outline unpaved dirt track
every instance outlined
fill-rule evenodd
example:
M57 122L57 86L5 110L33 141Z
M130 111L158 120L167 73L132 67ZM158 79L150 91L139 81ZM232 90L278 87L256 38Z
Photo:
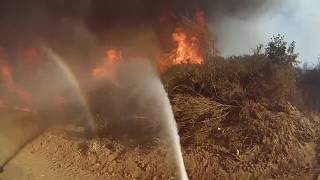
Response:
M23 115L11 122L5 121L11 117L0 114L0 163L2 164L19 149L23 143L30 139L34 139L26 146L9 162L0 176L0 180L43 180L58 179L62 180L77 179L81 180L124 179L160 179L175 179L175 167L168 153L168 147L161 141L145 146L107 137L88 139L83 136L84 128L77 125L67 125L49 128L38 136L41 129L33 127L34 122ZM203 139L197 131L192 130L188 131L199 137L189 142L185 140L183 153L188 174L191 180L208 179L316 179L319 171L319 140L317 136L319 119L315 117L314 122L305 120L300 124L302 114L298 115L272 112L268 116L284 117L273 122L282 128L288 127L279 123L291 118L291 122L299 123L291 126L295 133L289 138L301 138L294 141L287 139L283 142L289 142L296 143L289 148L274 154L267 159L263 159L269 151L262 144L258 144L248 151L241 150L237 151L222 145L220 143L232 141L227 139L223 141L212 141L213 136ZM214 135L224 135L231 130L218 132ZM310 131L310 137L303 133ZM219 123L216 127L223 127ZM229 137L236 137L236 133ZM311 124L305 128L305 124ZM279 146L279 142L273 146Z
M5 164L4 171L0 176L0 180L10 180L14 179L18 180L59 179L65 180L78 179L94 179L150 179L150 177L161 177L157 179L169 179L173 177L171 172L174 167L170 165L175 163L168 162L163 149L158 150L146 151L146 147L142 148L136 146L126 146L108 138L87 140L83 135L84 129L82 126L66 126L50 128L49 129L40 127L32 114L18 112L10 110L0 110L0 165Z
M72 169L72 167L64 167L60 165L56 164L42 155L40 154L35 154L30 151L30 147L27 147L6 166L3 174L0 174L0 179L3 180L42 180L46 179L49 180L64 179L68 180L77 179L81 180L82 179L103 179L96 176L89 172L85 172L81 170Z
M0 161L1 165L5 165L3 173L0 174L0 180L21 179L41 179L49 177L55 178L54 173L50 171L50 163L42 157L38 155L32 154L29 147L28 141L32 141L40 132L36 127L32 125L33 121L31 115L27 113L23 113L10 110L3 111L2 109L1 113L0 130Z
M0 163L1 165L5 164L3 173L0 173L0 180L38 180L46 179L50 180L61 179L100 179L93 174L84 170L73 169L71 166L65 167L63 161L58 162L54 160L56 158L48 156L46 153L51 151L51 147L57 145L53 141L50 147L50 143L45 144L43 143L49 142L43 139L49 137L44 134L49 131L38 126L37 123L34 119L33 115L29 113L20 112L13 110L5 110L1 109L0 114Z
M166 162L164 153L156 150L144 155L140 153L145 153L135 148L125 152L122 146L111 141L107 148L101 149L100 145L94 145L98 141L93 140L89 142L90 147L86 147L82 140L76 139L66 139L62 136L58 136L62 129L54 129L53 132L46 132L32 143L27 146L5 167L5 171L0 176L0 180L9 180L13 179L20 180L31 179L29 180L56 179L68 180L75 179L83 180L116 179L150 179L150 177L159 177L155 179L174 179L170 174L170 170L175 168L169 165L169 162Z
M86 143L80 139L66 138L61 132L65 130L60 128L49 130L23 149L18 155L9 162L0 178L2 180L54 180L58 179L63 180L71 180L75 179L84 180L98 180L109 179L113 180L124 179L174 179L174 168L168 160L163 149L157 148L147 151L135 147L129 148L108 140L102 140L103 143L108 145L102 147L97 140L86 141ZM225 165L221 164L228 159L236 158L225 149L218 150L214 149L210 150L209 146L207 150L200 148L194 148L184 154L188 172L191 179L248 179L248 176L255 179L261 175L254 176L250 173L245 172L231 175L220 169ZM312 179L310 175L296 176L292 175L293 179ZM266 179L262 177L259 179Z
M17 179L31 179L29 180L36 179L58 179L58 176L56 172L52 171L50 163L45 159L43 157L37 156L31 153L27 150L23 150L20 154L15 157L5 168L4 172L0 176L0 178L4 180Z

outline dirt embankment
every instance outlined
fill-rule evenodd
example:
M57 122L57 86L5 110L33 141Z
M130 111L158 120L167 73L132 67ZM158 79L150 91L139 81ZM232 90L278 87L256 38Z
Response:
M248 102L239 107L220 104L207 98L177 94L172 99L173 108L179 127L186 166L190 179L312 179L318 175L318 131L320 126L318 118L302 113L288 103L275 106L266 105L252 102ZM175 167L165 142L159 139L147 144L138 143L124 136L116 139L108 136L91 139L86 139L83 135L83 128L75 125L50 128L18 154L5 168L4 173L0 175L0 179L126 179L175 179ZM10 142L6 140L7 134L3 130L1 136L1 151L10 144L15 144L16 138ZM1 153L1 160L5 159L11 152ZM27 136L27 131L22 135Z
M317 158L317 145L319 130L319 119L315 116L311 116L303 113L289 103L285 103L276 105L271 105L256 103L249 101L238 107L234 106L223 105L203 97L196 97L182 94L174 96L173 101L175 112L182 136L182 143L185 148L187 158L199 165L193 165L187 161L187 167L194 167L189 169L191 177L203 179L214 176L218 178L239 179L257 178L264 179L285 179L292 178L296 179L305 178L309 179L315 175L314 172L318 165Z

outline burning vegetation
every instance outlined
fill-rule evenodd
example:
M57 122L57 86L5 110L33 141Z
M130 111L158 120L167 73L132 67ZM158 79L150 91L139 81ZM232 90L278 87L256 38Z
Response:
M320 125L317 117L303 113L318 114L320 101L319 92L320 66L302 69L296 66L298 55L295 51L295 43L288 44L281 35L274 36L264 49L259 45L253 54L225 58L220 56L213 37L209 32L207 15L208 9L203 5L214 4L218 13L235 14L244 10L251 12L249 6L255 8L265 3L254 1L236 1L199 1L193 0L186 2L178 0L162 1L139 0L129 2L125 5L116 1L109 2L93 1L85 17L80 11L75 10L75 15L68 14L69 11L51 14L46 18L56 20L52 22L63 35L46 30L39 38L59 53L65 59L66 69L76 75L77 87L88 100L94 123L97 127L96 136L91 139L69 141L63 134L80 134L77 122L88 117L67 115L81 114L78 108L79 102L72 99L74 91L62 80L61 71L51 70L58 68L33 40L16 40L1 46L0 51L0 111L8 107L25 112L36 112L47 117L59 114L76 119L70 126L78 127L70 130L63 121L64 133L49 138L57 141L51 144L39 145L38 151L43 151L45 145L56 148L56 143L60 145L56 152L49 152L50 156L61 156L68 159L77 170L80 165L85 169L92 168L92 172L98 171L106 180L120 166L119 162L127 165L126 157L131 156L129 166L136 170L128 173L118 172L120 178L152 179L160 174L153 166L161 164L155 146L161 146L159 131L163 129L173 130L174 144L179 151L174 152L179 155L179 164L183 164L178 138L169 103L163 99L166 94L156 73L138 59L149 59L158 71L170 99L181 137L183 152L190 179L209 179L216 175L220 178L233 178L244 175L244 179L261 177L266 179L275 178L282 179L308 177L315 174L314 170L320 166L316 159ZM71 22L70 17L82 19L86 31L59 28L61 16L65 24ZM176 174L160 165L161 178L169 179ZM171 126L159 124L164 111ZM144 37L144 29L151 29L152 38ZM141 159L146 150L150 151L148 162ZM142 31L143 37L135 38L136 31ZM185 9L181 7L184 2L190 11L183 13ZM72 37L64 34L69 31L75 32ZM128 171L127 167L121 166L123 171ZM145 2L143 8L138 2ZM157 49L149 54L149 49ZM161 110L163 104L168 106ZM73 154L69 158L64 155ZM80 37L88 38L83 41Z
M0 76L1 87L0 85L1 89L0 101L2 106L5 106L10 105L18 109L24 110L26 111L30 111L30 106L32 97L31 96L27 90L21 85L14 81L13 71L5 57L4 51L3 49L1 53L0 51L0 72L1 78Z
M159 68L161 72L163 72L170 67L174 65L181 64L203 64L208 52L214 51L217 52L215 48L214 50L214 45L210 45L210 39L209 32L204 12L205 11L197 10L194 16L190 19L186 17L182 17L180 21L176 26L171 34L172 44L173 42L173 48L167 52L163 53L160 57L159 62ZM165 25L173 15L171 13L171 16L161 19L160 23ZM214 56L218 54L211 53L210 56Z
M117 49L107 49L105 53L105 57L104 61L102 65L98 67L93 69L92 74L93 78L102 80L106 80L111 82L116 85L117 83L116 76L118 69L118 67L122 62L123 61L121 51Z
M0 54L0 101L1 106L27 112L37 112L41 107L42 101L47 98L51 100L50 104L60 105L65 103L65 98L60 91L52 93L56 87L53 88L55 82L51 81L52 84L44 84L45 81L60 78L58 77L49 77L52 76L57 75L57 72L53 73L56 69L56 66L45 57L39 48L28 45L22 41L18 41L15 47L6 49L2 47Z

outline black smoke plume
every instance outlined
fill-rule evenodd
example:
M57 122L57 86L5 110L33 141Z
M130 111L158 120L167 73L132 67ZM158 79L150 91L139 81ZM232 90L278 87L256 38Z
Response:
M64 25L60 22L66 19L74 19L83 21L85 26L94 34L99 37L115 29L130 29L142 26L153 26L157 23L159 18L163 13L172 12L176 16L192 16L195 11L199 9L204 10L209 20L218 18L225 15L238 16L249 16L261 11L273 3L273 0L181 0L110 0L106 1L96 0L32 0L28 1L16 0L3 0L0 6L0 35L2 43L7 42L12 42L15 38L36 39L55 39L60 36ZM122 36L127 37L125 33Z

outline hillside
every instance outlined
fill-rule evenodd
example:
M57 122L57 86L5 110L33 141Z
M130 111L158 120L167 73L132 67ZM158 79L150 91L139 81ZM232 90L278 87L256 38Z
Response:
M186 169L190 179L317 179L320 171L319 156L319 136L320 124L318 110L318 93L319 66L312 69L301 69L296 66L296 56L293 45L288 46L279 35L273 42L281 47L269 44L263 54L259 49L252 55L226 58L218 57L210 57L202 64L185 64L173 65L160 74L161 78L169 97L178 127ZM128 80L124 89L109 84L101 87L89 94L90 101L97 130L95 134L88 136L86 126L80 121L84 119L78 109L70 104L65 105L63 110L57 111L46 110L37 114L1 106L0 160L5 170L0 175L0 179L6 180L13 179L175 179L177 174L173 156L167 139L160 133L163 128L158 121L149 120L159 118L150 116L160 111L157 102L151 102L145 94L152 93L151 89L130 89L133 85L147 83L138 81L145 74L141 73L135 81ZM285 51L277 51L278 48L285 48ZM49 117L51 121L42 121Z

